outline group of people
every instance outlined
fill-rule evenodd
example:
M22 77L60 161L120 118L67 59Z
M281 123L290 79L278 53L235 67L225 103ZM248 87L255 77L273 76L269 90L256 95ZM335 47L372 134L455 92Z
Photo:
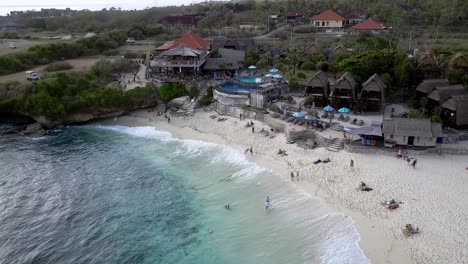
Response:
M167 114L163 115L165 116L165 120L166 119L169 124L171 120L170 118Z
M417 163L417 159L413 157L412 157L408 154L403 155L401 149L399 149L396 156L397 158L402 159L408 162L406 163L414 168L416 168L415 167Z

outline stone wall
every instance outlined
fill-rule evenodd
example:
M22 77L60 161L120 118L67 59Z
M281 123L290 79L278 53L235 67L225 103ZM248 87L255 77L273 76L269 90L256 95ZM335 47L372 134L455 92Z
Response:
M249 105L250 101L249 99L249 95L233 94L224 93L219 91L215 89L213 92L213 99L224 105L228 105L232 106L239 105Z
M412 155L432 155L436 154L441 155L468 155L468 146L464 145L446 145L442 144L434 148L430 148L423 150L412 150L406 149L402 152ZM363 146L349 145L345 144L345 150L351 153L376 154L388 154L395 155L399 148L379 148L367 146Z

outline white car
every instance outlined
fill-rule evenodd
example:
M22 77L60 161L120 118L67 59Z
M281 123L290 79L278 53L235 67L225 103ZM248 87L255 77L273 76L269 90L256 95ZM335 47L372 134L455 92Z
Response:
M25 72L27 80L34 81L40 80L41 79L40 74L39 76L36 72L32 71L27 71Z
M16 49L16 42L10 42L9 45L10 48L15 49Z

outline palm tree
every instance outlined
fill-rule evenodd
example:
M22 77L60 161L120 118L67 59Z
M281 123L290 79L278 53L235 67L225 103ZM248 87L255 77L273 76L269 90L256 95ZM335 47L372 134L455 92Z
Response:
M287 56L287 61L293 68L293 74L295 74L298 66L299 64L302 60L303 56L303 52L298 49L293 49L291 50L290 50Z

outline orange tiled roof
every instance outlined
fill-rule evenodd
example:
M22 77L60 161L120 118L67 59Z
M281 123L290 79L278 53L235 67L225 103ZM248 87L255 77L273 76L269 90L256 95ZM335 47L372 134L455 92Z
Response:
M387 28L381 23L371 18L370 18L358 24L353 27L356 30L383 30Z
M319 14L314 16L311 18L313 21L320 20L344 20L344 18L335 12L331 10L327 10Z
M160 51L163 50L167 50L176 48L182 45L192 49L197 49L201 50L205 49L209 49L209 42L204 39L200 37L196 34L192 32L188 32L179 39L172 43L167 43L155 49Z

